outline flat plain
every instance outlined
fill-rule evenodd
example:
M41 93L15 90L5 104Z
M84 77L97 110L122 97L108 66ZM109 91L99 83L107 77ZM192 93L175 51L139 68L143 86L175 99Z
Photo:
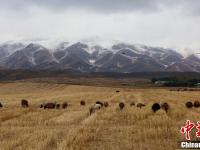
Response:
M0 150L52 150L56 149L61 150L93 150L97 149L104 150L160 150L166 149L167 150L177 149L177 142L184 139L184 135L180 135L180 128L185 125L186 119L197 122L199 118L200 108L187 109L185 106L186 101L200 100L200 92L196 91L170 91L169 89L157 88L144 88L114 87L74 85L51 83L38 83L31 82L22 82L0 83L0 101L3 105L3 108L0 108ZM55 102L59 103L68 102L69 106L65 109L61 109L45 110L38 107L44 102ZM89 107L93 105L97 100L105 101L109 102L109 107L102 109L89 116ZM167 114L162 109L155 113L152 112L151 107L154 102L168 102L171 108ZM141 109L134 106L130 107L130 102L143 102L147 106ZM21 108L20 103L21 99L28 99L30 108ZM118 109L118 103L121 101L125 102L125 107L122 111ZM85 100L87 106L80 106L80 100ZM190 138L196 139L193 131ZM116 89L121 92L116 93Z

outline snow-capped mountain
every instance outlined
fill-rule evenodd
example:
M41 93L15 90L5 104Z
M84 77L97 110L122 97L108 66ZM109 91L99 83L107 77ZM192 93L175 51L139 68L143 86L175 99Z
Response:
M23 44L19 43L9 43L11 42L0 45L0 59L4 57L6 57L12 53L23 48L25 46Z
M121 43L115 44L110 47L106 48L100 45L93 45L85 43L76 43L72 44L65 42L60 44L55 48L49 49L39 44L32 43L25 46L20 43L7 43L0 46L0 68L13 69L43 70L67 70L67 69L84 72L121 72L125 73L136 72L158 72L162 71L195 72L200 72L200 59L198 55L194 54L187 57L184 57L179 53L174 50L156 47L151 47L143 45L134 45Z

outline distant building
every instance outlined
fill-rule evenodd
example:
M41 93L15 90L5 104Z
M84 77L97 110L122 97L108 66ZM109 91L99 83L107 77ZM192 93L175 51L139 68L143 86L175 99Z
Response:
M200 87L200 83L197 83L196 86L199 87Z
M168 83L168 81L156 81L154 84L158 86L162 86L166 83Z

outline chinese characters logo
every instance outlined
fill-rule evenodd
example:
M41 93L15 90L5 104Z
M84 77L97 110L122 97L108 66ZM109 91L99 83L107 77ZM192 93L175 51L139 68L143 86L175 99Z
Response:
M200 122L197 122L197 125L194 124L196 123L194 123L189 120L187 120L186 123L186 125L182 127L181 128L181 133L184 134L185 134L185 139L189 141L190 139L190 133L195 126L196 126L196 130L197 129L196 133L196 137L200 137Z

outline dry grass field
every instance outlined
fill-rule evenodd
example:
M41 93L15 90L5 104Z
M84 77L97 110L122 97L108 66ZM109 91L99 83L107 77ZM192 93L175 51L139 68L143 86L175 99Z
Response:
M174 91L170 91L166 89L136 89L105 87L85 86L50 83L14 82L12 83L0 83L0 101L4 106L0 111L0 150L50 150L54 149L63 150L137 150L172 150L177 148L177 142L185 137L180 134L180 129L185 123L186 118L196 122L200 115L200 109L194 109L189 110L184 107L187 100L200 100L200 92L190 91L180 92ZM55 102L63 102L67 101L70 106L66 109L45 110L38 107L43 102ZM89 107L97 100L109 101L109 107L101 109L96 113L90 116L89 113ZM168 102L171 107L167 115L162 109L154 114L151 110L151 105L155 102ZM129 106L132 101L139 102L145 102L147 106L141 109ZM20 103L21 99L28 99L30 106L29 108L21 108ZM119 101L122 100L126 103L125 109L121 111L117 109ZM86 106L80 106L79 102L83 98L86 102ZM116 93L115 90L120 90L120 93ZM194 140L194 133L192 137Z

